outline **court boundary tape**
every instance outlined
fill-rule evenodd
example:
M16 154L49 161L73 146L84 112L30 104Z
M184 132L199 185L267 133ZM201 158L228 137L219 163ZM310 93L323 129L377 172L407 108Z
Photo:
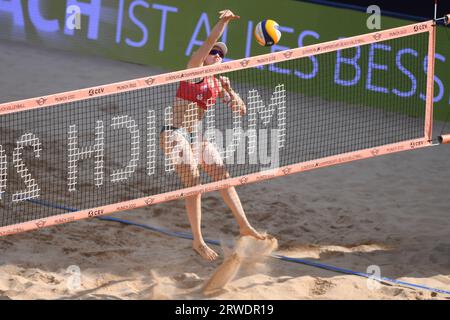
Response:
M276 254L272 254L271 257L283 261L296 263L310 266L334 272L363 277L377 281L382 284L386 285L386 282L395 284L406 287L426 290L447 295L450 295L450 291L435 288L403 281L386 277L379 277L362 272L359 272L344 268L300 258L295 258ZM168 229L130 221L118 218L105 216L103 217L96 217L98 220L122 223L122 224L134 226L146 229L163 234L168 236L192 240L192 233L173 231ZM73 212L78 211L77 209L62 206L39 200L28 200L29 202L57 209L60 209ZM220 241L213 239L204 238L206 243L220 246Z

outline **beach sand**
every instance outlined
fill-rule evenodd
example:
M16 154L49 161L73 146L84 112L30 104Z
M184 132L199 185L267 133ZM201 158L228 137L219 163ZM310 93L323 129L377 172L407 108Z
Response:
M379 268L382 276L450 291L450 202L447 189L450 179L450 146L439 146L401 153L320 169L244 186L236 187L247 215L256 229L274 236L279 244L274 253L311 260L361 272ZM246 259L228 263L234 268L222 289L212 295L205 295L203 289L219 267L238 250L214 247L220 254L219 260L211 263L202 260L191 248L190 240L174 238L137 227L91 219L0 238L0 299L450 299L448 295L392 284L375 284L362 277L332 272L304 265L287 262L261 254L258 259ZM161 73L158 69L28 46L3 41L0 45L0 62L2 69L0 80L0 101L4 102ZM220 240L227 245L238 242L237 224L217 191L202 195L204 237ZM115 214L115 217L178 231L190 232L183 199Z

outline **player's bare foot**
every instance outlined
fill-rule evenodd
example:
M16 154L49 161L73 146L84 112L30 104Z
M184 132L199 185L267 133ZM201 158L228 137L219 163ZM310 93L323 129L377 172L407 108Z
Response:
M265 240L266 238L266 237L257 232L254 228L250 227L245 228L240 230L240 235L243 236L251 236L259 240Z
M218 256L218 255L215 251L210 248L204 243L193 243L193 249L203 258L208 261L214 261Z

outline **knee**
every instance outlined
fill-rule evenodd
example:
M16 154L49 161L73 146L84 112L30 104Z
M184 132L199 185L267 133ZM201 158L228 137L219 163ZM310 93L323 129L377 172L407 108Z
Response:
M196 193L198 194L191 195L185 198L186 204L189 205L192 203L199 203L199 206L201 206L200 202L199 202L201 199L201 193Z

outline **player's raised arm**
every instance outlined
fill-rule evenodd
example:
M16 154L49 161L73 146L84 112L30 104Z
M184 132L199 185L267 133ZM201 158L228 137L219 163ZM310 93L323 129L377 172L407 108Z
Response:
M239 19L240 17L236 15L230 10L223 10L219 12L219 17L220 19L214 27L206 40L198 50L194 52L189 61L187 67L189 68L193 68L202 66L204 61L209 54L214 45L217 41L222 35L226 27L231 20Z

